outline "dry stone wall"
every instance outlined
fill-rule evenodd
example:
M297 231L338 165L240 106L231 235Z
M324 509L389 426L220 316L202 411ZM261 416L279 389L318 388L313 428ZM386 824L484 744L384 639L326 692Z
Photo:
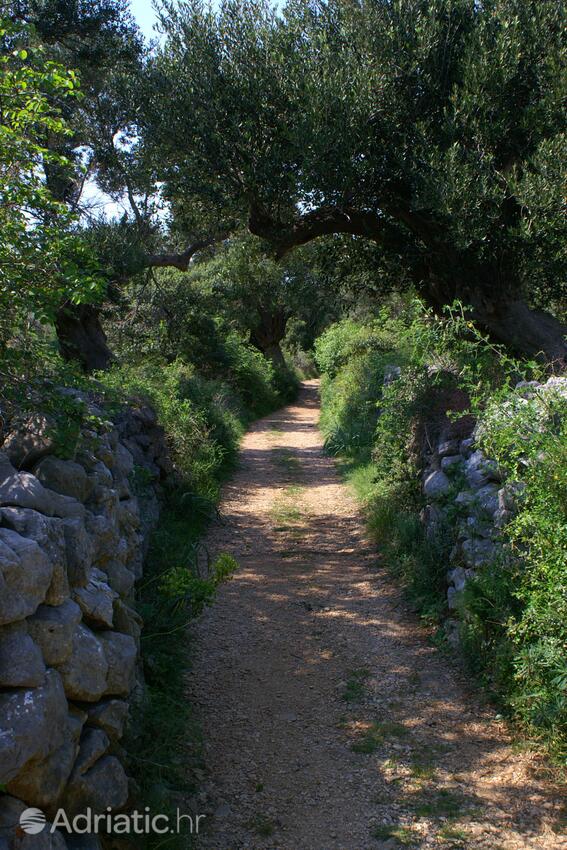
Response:
M421 516L429 535L434 535L444 528L452 534L454 541L447 573L447 603L454 616L445 623L446 631L452 643L458 643L458 621L455 617L459 606L459 597L468 582L479 569L491 564L497 569L498 559L504 556L502 531L518 509L525 487L521 481L506 480L504 473L493 459L487 457L476 445L480 425L477 425L470 436L460 439L451 435L451 426L441 433L432 450L425 455L425 469L423 475L423 492L427 502ZM544 385L535 381L518 384L518 403L530 400L545 406L546 393L559 393L567 397L567 378L553 376ZM506 419L506 409L500 412Z
M62 806L70 816L89 808L98 813L128 805L129 783L122 761L120 743L131 704L143 687L140 671L140 618L133 605L134 584L141 577L149 532L159 517L159 483L171 470L163 432L152 409L142 404L134 405L108 421L105 411L78 393L63 390L87 406L89 427L83 427L68 460L56 455L53 423L38 414L12 422L5 429L0 448L0 787L0 848L82 847L79 840L58 834L22 835L19 825L20 812L29 807L39 807L49 819ZM88 846L99 847L95 837Z

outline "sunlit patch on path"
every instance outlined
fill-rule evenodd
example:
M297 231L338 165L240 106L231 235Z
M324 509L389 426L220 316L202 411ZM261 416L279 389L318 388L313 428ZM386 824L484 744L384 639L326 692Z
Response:
M207 813L208 828L198 847L213 850L358 850L407 847L477 850L562 850L567 842L558 830L562 798L536 777L536 763L527 753L516 753L492 711L477 702L455 665L427 644L427 635L406 611L396 588L380 569L379 558L368 540L353 500L338 477L332 460L324 455L318 427L317 382L306 382L296 403L255 424L244 440L239 469L224 491L222 514L227 524L211 527L207 544L212 551L228 551L238 559L241 570L221 589L218 601L195 627L196 655L187 695L197 706L204 729L207 772L196 806Z

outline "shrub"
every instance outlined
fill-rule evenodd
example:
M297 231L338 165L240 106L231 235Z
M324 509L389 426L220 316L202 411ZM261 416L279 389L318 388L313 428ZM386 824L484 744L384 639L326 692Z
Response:
M469 659L477 656L475 664L491 687L518 718L537 734L546 738L558 756L567 757L567 500L567 399L558 392L546 387L525 396L525 389L512 390L487 405L478 426L479 442L486 453L495 459L511 480L522 481L523 489L515 517L505 527L507 557L496 568L483 570L468 590L464 602L465 623L463 633Z
M516 505L517 513L502 531L503 553L497 562L480 569L463 594L461 609L461 643L470 670L482 679L500 705L549 746L556 756L565 760L567 749L567 464L567 400L563 383L550 383L543 391L515 384L521 379L541 378L541 365L517 361L480 335L459 305L453 306L444 320L414 312L392 325L383 316L364 323L347 320L329 328L316 344L317 360L323 372L321 424L329 450L347 459L344 465L363 502L369 525L383 549L387 564L401 580L412 603L427 618L437 622L445 615L446 569L458 517L449 509L445 526L433 537L427 537L418 516L423 503L419 465L427 433L450 399L459 391L476 418L477 442L487 456L495 459L510 481L522 481L523 495ZM385 364L403 365L401 377L385 386L383 378Z

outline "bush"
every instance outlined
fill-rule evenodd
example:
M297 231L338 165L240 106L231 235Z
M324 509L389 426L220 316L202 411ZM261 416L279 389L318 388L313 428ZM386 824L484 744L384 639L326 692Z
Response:
M467 653L487 682L516 716L534 732L548 741L557 755L567 758L567 500L567 398L547 387L526 396L525 390L510 390L487 405L478 425L479 442L486 454L494 458L510 480L522 481L523 491L516 514L505 528L506 558L493 569L485 569L466 591L463 636Z
M391 324L387 316L361 323L350 319L329 328L316 343L317 360L323 373L321 423L328 449L346 459L345 467L362 500L370 527L379 541L390 569L400 578L414 607L429 620L440 622L446 613L446 568L457 525L456 511L449 510L445 526L433 537L426 537L418 515L423 505L420 463L428 428L434 428L445 401L461 391L477 421L477 442L487 456L494 458L509 480L523 482L523 493L515 515L502 532L503 553L498 562L478 570L476 578L468 583L461 604L461 638L465 657L472 672L478 675L503 707L564 760L567 749L567 457L567 399L557 390L512 389L520 379L541 378L541 367L531 362L517 362L480 335L458 304L443 321L414 311ZM384 368L388 363L403 366L401 377L384 385Z
M338 453L368 461L372 449L374 433L378 417L377 405L382 393L386 366L406 363L404 343L408 329L407 324L398 319L392 319L383 312L380 318L365 325L349 318L330 326L315 343L315 357L322 374L321 392L322 402L322 411L320 423L327 449L334 454Z

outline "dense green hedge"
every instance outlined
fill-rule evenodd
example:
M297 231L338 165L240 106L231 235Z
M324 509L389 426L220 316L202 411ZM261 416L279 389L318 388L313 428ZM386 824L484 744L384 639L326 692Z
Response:
M414 607L429 621L441 624L447 612L445 575L458 519L449 512L446 525L434 540L426 537L418 516L423 503L417 440L420 425L435 417L434 401L442 382L465 389L470 397L470 410L477 418L480 444L487 455L495 458L511 480L523 480L526 489L517 515L502 533L506 556L500 563L482 568L464 593L461 611L461 643L468 665L502 706L530 734L544 742L560 760L565 761L567 733L567 417L567 401L557 393L547 394L545 404L524 399L513 387L521 378L544 378L538 364L516 362L480 336L458 307L444 321L412 309L394 319L385 314L368 321L344 321L328 328L316 344L317 359L322 372L322 426L328 450L337 455L364 505L369 525L379 541L391 569L399 576ZM402 366L401 378L384 386L384 374L388 365Z

